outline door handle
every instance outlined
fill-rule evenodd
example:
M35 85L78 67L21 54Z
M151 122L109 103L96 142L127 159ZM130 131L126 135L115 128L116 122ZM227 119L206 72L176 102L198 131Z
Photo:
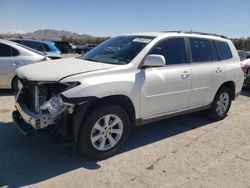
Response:
M185 71L181 74L182 78L186 78L190 76L190 72L189 71Z
M216 73L221 73L222 71L223 70L219 67L216 68Z

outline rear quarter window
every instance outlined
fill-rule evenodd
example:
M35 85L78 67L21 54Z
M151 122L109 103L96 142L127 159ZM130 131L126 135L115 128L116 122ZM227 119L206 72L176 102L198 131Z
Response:
M230 59L232 58L232 54L229 46L228 43L221 41L215 41L215 44L217 51L219 59L220 60L225 60Z

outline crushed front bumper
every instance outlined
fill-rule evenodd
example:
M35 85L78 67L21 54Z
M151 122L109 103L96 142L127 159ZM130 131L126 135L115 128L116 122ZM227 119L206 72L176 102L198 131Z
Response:
M12 117L15 127L23 134L27 136L28 135L29 135L34 132L35 129L25 122L18 111L17 110L12 113Z
M22 101L18 95L17 97L15 106L17 110L13 112L13 119L16 126L22 124L19 122L24 122L29 125L35 129L42 129L47 127L50 125L56 124L60 119L63 112L67 110L67 106L65 106L56 112L52 114L47 111L45 112L41 110L39 112L35 113L34 113L28 109L28 108ZM21 119L22 121L19 120Z

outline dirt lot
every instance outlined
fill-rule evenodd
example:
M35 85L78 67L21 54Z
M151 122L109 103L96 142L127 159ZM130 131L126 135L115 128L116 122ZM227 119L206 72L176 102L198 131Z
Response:
M15 187L25 186L36 187L148 187L245 187L250 187L250 125L249 121L250 95L250 88L245 88L238 100L233 102L229 115L225 120L217 122L213 122L207 119L202 112L196 113L166 120L152 124L135 128L130 136L129 140L125 147L115 156L103 161L92 161L84 158L77 153L72 146L72 144L57 140L49 134L43 133L28 137L21 134L14 126L12 122L11 113L14 109L14 97L10 91L0 90L0 186Z

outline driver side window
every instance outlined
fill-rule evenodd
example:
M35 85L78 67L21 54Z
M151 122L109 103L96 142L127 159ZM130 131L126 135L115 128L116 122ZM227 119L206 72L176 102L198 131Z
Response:
M150 54L164 55L166 61L166 65L177 64L181 64L186 63L186 51L184 38L173 38L171 39L167 39L161 42L156 46L154 48L151 52Z

